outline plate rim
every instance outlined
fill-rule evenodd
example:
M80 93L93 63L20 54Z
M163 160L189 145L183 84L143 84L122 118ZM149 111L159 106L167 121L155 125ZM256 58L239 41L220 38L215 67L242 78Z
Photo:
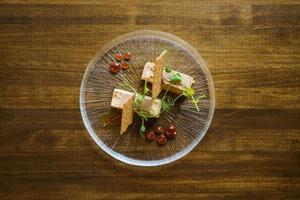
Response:
M195 48L182 39L176 36L169 33L160 31L152 30L139 30L131 32L122 35L106 43L95 55L92 59L87 66L81 81L80 92L80 96L79 101L81 114L85 127L88 131L89 134L100 148L109 155L115 159L130 165L146 167L151 167L169 164L185 156L195 148L200 142L206 134L211 124L213 118L215 107L215 92L213 80L210 72L206 64L201 56ZM143 35L153 35L162 37L170 40L174 42L178 43L187 49L196 60L200 62L201 66L200 68L204 71L208 83L210 95L210 105L207 122L200 132L201 132L200 136L196 138L193 142L184 149L180 151L173 155L163 159L157 160L145 160L135 159L122 154L115 151L110 148L103 143L96 134L93 129L88 119L86 111L85 102L85 90L87 82L87 76L94 68L98 58L104 54L113 45L125 39L132 37L140 36Z

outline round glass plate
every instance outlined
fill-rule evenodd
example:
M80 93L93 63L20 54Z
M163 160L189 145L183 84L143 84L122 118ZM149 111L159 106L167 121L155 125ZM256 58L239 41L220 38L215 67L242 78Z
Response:
M126 34L110 42L92 59L87 68L82 81L80 93L80 107L83 120L86 127L90 135L97 144L100 147L111 156L123 162L134 165L141 166L156 166L166 164L174 161L182 157L191 151L202 139L211 123L214 111L214 106L215 100L213 82L210 73L201 57L194 48L181 39L173 35L158 31L144 30L142 31L137 31ZM199 104L200 111L197 111L190 99L182 98L176 104L174 108L167 112L162 113L160 117L146 122L147 130L160 125L165 127L171 123L176 126L177 134L176 138L168 141L165 145L159 146L155 141L149 142L140 136L139 131L141 121L139 117L134 114L134 122L123 135L119 135L121 116L121 111L114 109L110 105L114 88L123 89L120 87L124 80L141 92L144 84L141 78L144 65L147 61L154 61L157 56L165 49L169 50L169 63L172 67L175 70L193 77L195 81L193 87L197 95L205 95L206 97L200 100ZM128 70L122 70L117 74L110 73L110 63L114 61L114 54L123 52L128 51L132 53L132 57L129 63L130 66Z

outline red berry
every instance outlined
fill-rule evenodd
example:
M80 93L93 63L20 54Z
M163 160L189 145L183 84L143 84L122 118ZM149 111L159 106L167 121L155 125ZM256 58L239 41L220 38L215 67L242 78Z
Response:
M175 132L177 131L171 131L167 130L165 133L166 137L169 139L175 138L177 133Z
M130 60L131 56L131 53L128 51L124 53L124 57L126 60Z
M164 134L165 132L164 128L160 126L158 126L155 131L156 131L156 134Z
M118 61L122 61L123 59L123 55L121 54L115 54L115 59Z
M121 63L121 65L122 69L126 70L130 67L129 66L128 62L125 62Z
M121 68L120 64L116 62L112 62L110 65L110 71L113 73L118 73L119 72Z
M176 134L176 129L175 125L171 124L170 124L168 128L166 130L165 135L168 137L166 138L172 139L170 138L175 138L177 133Z
M157 139L158 144L163 145L167 142L167 137L163 134L162 134L158 136Z
M174 124L170 124L168 128L167 129L167 130L172 131L176 131L176 128Z
M147 131L145 134L147 140L149 141L153 141L155 139L155 135L153 131Z

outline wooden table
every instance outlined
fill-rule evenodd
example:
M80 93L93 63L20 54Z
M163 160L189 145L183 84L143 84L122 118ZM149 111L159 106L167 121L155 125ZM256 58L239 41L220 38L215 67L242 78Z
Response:
M291 0L277 0L241 1L237 0L171 1L164 0L140 1L70 1L23 1L14 0L0 2L0 78L1 82L0 113L0 200L25 199L110 199L114 198L127 199L294 199L300 199L300 6L300 2ZM103 153L89 136L82 122L79 109L79 90L81 79L87 64L94 55L105 43L122 34L141 29L151 29L169 32L182 38L195 47L201 54L207 63L212 74L216 90L216 110L212 124L205 138L192 152L182 159L170 165L154 168L145 168L131 167L114 160Z

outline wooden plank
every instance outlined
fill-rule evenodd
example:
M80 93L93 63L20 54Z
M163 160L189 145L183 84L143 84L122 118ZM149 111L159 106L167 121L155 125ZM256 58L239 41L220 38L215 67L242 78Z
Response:
M256 110L252 109L248 110L229 110L216 110L215 116L211 127L204 139L194 153L190 155L197 156L198 152L230 152L237 151L248 152L257 151L272 152L275 148L277 153L283 151L300 152L300 110ZM47 109L43 110L4 110L0 111L0 119L2 122L0 129L2 133L0 136L0 155L6 155L7 153L20 155L34 153L39 155L48 154L54 154L58 152L64 152L67 154L71 154L75 152L88 151L103 152L92 140L85 129L82 122L79 110L60 110ZM96 159L99 155L96 154Z
M62 4L58 5L52 4L51 5L35 4L25 5L19 6L19 4L10 4L12 3L5 4L0 4L0 8L2 11L0 15L0 24L49 24L58 25L81 24L123 24L128 22L128 19L124 12L122 12L126 7L122 4L114 8L116 9L111 9L111 5L108 4L104 5L76 5ZM76 17L78 15L81 17Z
M8 161L21 169L12 173L3 170L1 175L6 182L1 182L1 188L5 191L6 197L14 199L24 193L26 197L34 199L43 198L46 191L46 199L74 197L76 199L81 199L83 194L101 198L118 198L125 199L132 198L138 194L137 198L145 195L156 198L159 193L163 199L169 199L172 193L172 197L177 198L190 197L219 197L220 199L246 197L250 190L253 197L267 199L271 195L279 195L279 199L283 198L296 199L299 197L299 177L300 171L294 164L299 164L299 154L291 153L280 153L276 154L270 153L238 153L224 152L217 154L202 153L197 157L200 159L192 160L182 160L176 165L171 165L167 167L148 169L134 168L115 165L111 168L111 162L102 160L93 160L85 154L77 153L67 157L57 154L50 156L43 156L29 155L25 160L23 156L11 156ZM93 166L92 170L85 169L86 165ZM9 158L8 157L0 156L1 161ZM82 167L74 171L74 167ZM67 171L60 171L63 169L70 169ZM294 158L294 160L285 159L288 158ZM35 164L35 170L31 167ZM14 184L14 188L8 187ZM150 191L149 187L154 187ZM127 196L122 196L122 194L127 194Z
M288 183L286 179L274 178L269 178L265 180L260 180L256 178L241 179L237 178L228 179L224 178L219 181L211 180L207 177L201 182L192 181L186 182L175 182L162 180L163 177L158 177L139 178L139 184L134 184L133 182L134 177L129 177L127 182L120 178L96 176L80 174L73 175L63 174L56 175L50 174L40 176L28 175L17 177L10 177L7 181L8 185L16 182L14 190L4 185L4 190L7 191L7 197L10 199L15 199L22 195L32 199L57 199L57 197L64 199L127 199L139 199L143 198L152 199L170 199L170 196L180 199L196 199L203 198L224 199L228 198L233 199L243 199L252 198L267 199L272 195L277 196L273 199L297 199L299 196L294 188L298 187L297 178ZM118 182L117 186L113 187L108 187L112 180ZM151 190L146 189L156 184L158 185ZM213 189L207 185L216 185ZM254 185L261 186L253 188ZM156 181L149 181L150 178ZM129 186L128 182L133 183ZM284 189L286 192L279 191ZM272 188L278 188L278 191ZM48 185L50 181L52 184ZM186 176L182 176L184 179Z

